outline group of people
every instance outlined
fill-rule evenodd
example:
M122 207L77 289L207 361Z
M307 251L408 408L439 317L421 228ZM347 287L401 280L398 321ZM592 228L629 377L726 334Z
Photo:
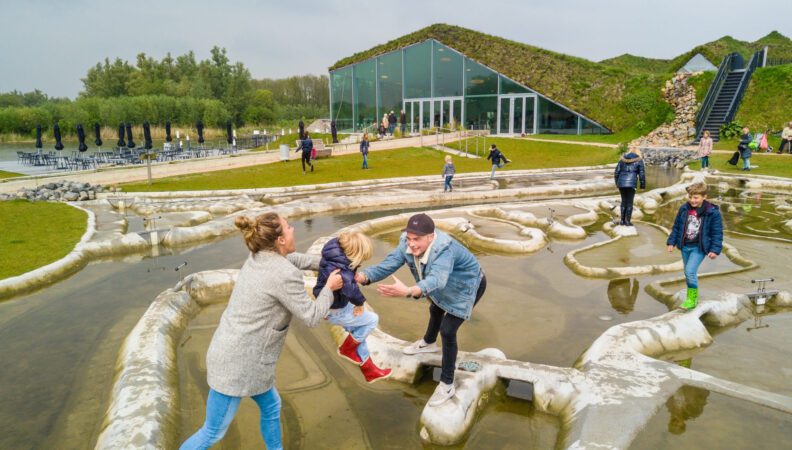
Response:
M238 216L234 224L241 230L250 253L240 272L228 303L209 346L206 359L208 390L204 425L181 445L181 449L207 449L223 438L235 415L243 397L253 398L260 410L260 430L268 450L282 449L280 413L281 400L275 385L275 367L283 348L292 317L297 317L310 327L315 327L324 319L345 329L348 333L336 352L345 360L358 365L366 382L370 383L389 377L393 370L378 367L371 358L366 341L378 323L378 315L365 306L366 299L359 286L384 280L406 264L416 282L409 286L394 276L392 284L379 284L376 291L383 296L428 301L429 318L424 337L402 349L406 355L441 352L441 380L428 402L430 406L439 406L455 396L454 374L458 350L457 333L485 292L487 281L479 262L471 252L449 235L435 228L434 222L427 214L417 214L410 217L397 246L380 264L360 270L361 264L372 256L372 244L368 237L358 232L345 232L327 242L319 256L296 253L294 229L285 219L272 211L253 218ZM312 300L305 289L301 270L314 270L319 272ZM442 342L442 348L437 344L438 334Z
M401 135L404 136L406 129L406 114L402 109L397 119L397 116L392 109L389 113L384 113L382 118L377 128L379 137L381 139L388 135L393 136L397 125L397 120L400 128Z
M771 152L772 148L768 142L768 133L753 135L748 127L743 127L741 131L740 138L736 151L729 162L735 166L742 158L742 171L751 171L751 165L750 160L754 151L759 150L760 151ZM701 163L701 170L707 170L710 166L709 158L712 152L713 146L713 141L710 135L710 132L705 130L697 148L697 156ZM781 132L781 140L780 145L776 153L781 154L786 150L788 154L792 154L792 122L788 122Z

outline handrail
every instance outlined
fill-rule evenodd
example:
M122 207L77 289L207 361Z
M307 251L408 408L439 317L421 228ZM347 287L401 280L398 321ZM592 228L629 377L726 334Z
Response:
M721 64L714 80L708 91L696 116L696 133L697 139L700 139L703 132L705 123L714 105L721 88L729 72L731 72L731 66L735 53L732 53L725 56Z
M741 78L741 80L737 90L728 108L724 123L730 123L736 114L736 111L743 97L751 78L753 72L758 66L760 61L763 57L764 50L761 50L753 54Z

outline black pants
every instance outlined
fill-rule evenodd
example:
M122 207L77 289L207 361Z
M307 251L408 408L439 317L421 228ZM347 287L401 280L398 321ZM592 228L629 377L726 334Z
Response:
M785 147L787 147L789 153L792 153L792 141L784 139L782 139L781 142L778 152L779 153L783 153Z
M621 209L620 222L622 225L631 223L631 218L633 207L633 203L636 191L636 188L624 188L620 187L619 190L621 197Z
M310 167L312 172L313 170L313 165L311 161L311 151L307 152L303 151L301 160L303 173L304 172L306 171L306 162Z
M456 334L459 328L465 320L446 312L432 302L430 302L430 318L424 340L427 344L435 342L439 333L442 339L442 363L441 382L448 384L453 383L458 350ZM475 298L474 307L479 301L486 290L487 280L483 275Z

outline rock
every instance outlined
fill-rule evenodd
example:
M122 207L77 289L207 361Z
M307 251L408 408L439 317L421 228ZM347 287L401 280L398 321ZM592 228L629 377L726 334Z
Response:
M95 200L96 198L96 194L94 190L88 190L87 192L89 201L90 200Z
M68 191L63 197L63 200L68 201L75 201L79 199L79 194L72 191Z
M83 201L88 200L89 197L87 191L80 191L79 194L79 201Z

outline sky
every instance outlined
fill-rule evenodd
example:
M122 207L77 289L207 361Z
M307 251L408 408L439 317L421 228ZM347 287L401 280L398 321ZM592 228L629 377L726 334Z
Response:
M559 52L597 61L625 53L654 58L672 58L700 44L728 35L751 42L774 30L792 38L792 0L753 0L749 3L730 0L566 0L562 1L510 0L421 0L393 0L384 2L371 0L308 0L285 2L241 0L204 1L169 0L99 1L77 0L0 0L0 92L41 90L51 96L75 98L83 87L81 80L89 68L106 58L120 57L133 63L139 52L161 60L169 51L173 57L194 50L197 60L208 58L210 49L215 45L226 48L231 62L243 62L255 78L277 78L306 74L326 74L329 66L343 58L436 23L451 24Z

